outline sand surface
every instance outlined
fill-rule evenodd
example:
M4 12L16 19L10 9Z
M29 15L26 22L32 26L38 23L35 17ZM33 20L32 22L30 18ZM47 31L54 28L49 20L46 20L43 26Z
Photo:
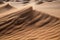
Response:
M10 8L10 9L7 7L2 8L5 11L5 13L2 11L2 14L0 14L1 17L3 17L3 18L0 19L0 40L60 40L60 3L57 2L48 3L48 2L39 5L36 5L35 3L26 4L32 6L32 8L31 7L29 8L29 7L24 7L25 5L22 4L20 5L20 3L16 3L15 5L14 3L10 3L11 6L14 7L12 9ZM13 13L15 14L15 16L12 16L10 15L10 16L6 16L6 15L9 15L10 13L12 14ZM7 12L7 10L6 9L12 10ZM5 21L2 21L5 18L6 20ZM19 11L17 12L17 8ZM6 16L6 17L3 17L3 16ZM19 13L19 15L17 13ZM55 5L53 6L53 5ZM32 9L32 8L34 8ZM28 10L26 11L26 10ZM7 14L7 13L9 13ZM22 14L22 13L24 13ZM10 6L9 6L10 7ZM23 7L23 8L22 7ZM15 8L16 8L16 9ZM19 9L20 8L20 9ZM26 9L26 10L25 9ZM13 11L14 10L14 11ZM25 10L25 11L24 10ZM16 14L17 14L17 15ZM11 17L10 16L11 16ZM7 18L7 19L6 18ZM5 22L6 21L6 22Z
M22 4L18 2L19 3L15 2L17 3L13 2L15 3L9 3L12 5L17 8L22 7L26 5L30 5L33 6L34 10L37 10L48 14L51 15L55 16L60 18L60 2L59 1L55 2L56 1L52 2L45 2L41 4L37 5L35 2L31 2L26 4ZM16 5L17 5L17 6L16 7Z

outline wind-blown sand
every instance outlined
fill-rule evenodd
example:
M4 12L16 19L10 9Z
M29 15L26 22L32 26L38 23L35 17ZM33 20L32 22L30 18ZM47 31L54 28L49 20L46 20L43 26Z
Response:
M60 16L59 16L59 13L60 11L59 11L60 9L57 8L54 8L55 6L53 7L53 6L51 6L51 3L47 4L47 3L45 3L40 5L35 5L35 4L32 4L32 5L30 4L29 5L31 5L31 6L28 6L28 7L26 6L26 7L21 6L21 9L17 11L16 11L17 9L13 13L12 11L9 11L8 13L11 12L10 14L11 14L11 15L8 14L7 15L9 15L9 16L5 16L5 17L3 16L3 18L0 18L0 40L60 40ZM46 7L46 5L50 5L50 6ZM18 6L17 7L15 6L13 6L17 8ZM52 4L52 5L55 5L55 4ZM3 20L3 19L6 19L6 20ZM14 14L12 15L12 13ZM31 7L31 6L33 6ZM52 13L54 13L52 14ZM18 14L16 15L16 14ZM13 15L15 15L13 16ZM11 4L10 4L11 5ZM20 5L20 4L19 5ZM46 4L46 5L45 4ZM34 5L35 5L35 6ZM51 7L50 7L51 6ZM58 13L57 12L58 12ZM57 13L57 14L56 14ZM0 14L1 15L1 14ZM2 14L3 15L3 14ZM7 19L6 18L7 18ZM2 20L3 20L3 21Z
M37 5L35 2L31 2L26 4L22 4L18 2L19 3L15 2L17 3L13 2L15 3L10 3L11 5L17 8L22 7L25 5L29 5L33 6L33 9L36 10L46 13L50 15L55 16L60 18L60 2L59 1L55 1L53 2L45 2L41 4ZM17 6L16 7L16 5L17 5Z

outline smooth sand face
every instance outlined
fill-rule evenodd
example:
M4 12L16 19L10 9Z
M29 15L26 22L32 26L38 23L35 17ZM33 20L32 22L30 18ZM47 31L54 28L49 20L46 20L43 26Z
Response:
M31 2L25 5L29 5L33 6L34 10L36 10L46 13L50 15L55 16L60 18L60 2L58 1L54 2L56 1L52 2L45 2L41 4L39 4L39 5L34 2ZM10 4L17 8L22 7L26 4L16 3L12 3ZM16 7L16 5L17 5L17 6Z
M36 8L33 8L37 10L45 13L53 16L58 17L60 18L60 3L58 2L47 3L49 2L38 5L34 6Z

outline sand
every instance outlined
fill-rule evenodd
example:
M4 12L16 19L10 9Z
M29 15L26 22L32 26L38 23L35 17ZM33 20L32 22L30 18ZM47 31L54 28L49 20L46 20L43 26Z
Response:
M19 9L19 7L23 7L24 6L29 5L33 6L33 9L36 10L43 12L50 15L55 16L59 18L60 18L60 2L58 1L57 3L56 1L52 2L45 2L41 4L35 4L37 3L33 1L31 2L26 4L22 4L18 2L15 3L14 1L13 3L11 2L10 4L15 7Z
M51 15L50 13L53 13L50 11L50 9L47 10L48 9L42 10L42 8L44 8L44 7L41 8L41 10L39 9L39 6L38 7L36 6L31 7L31 6L25 6L25 7L23 7L21 6L21 8L20 9L16 8L16 10L12 12L12 11L7 12L7 10L5 11L5 15L4 16L1 16L1 18L0 18L0 40L60 40L60 17L57 16L55 16L57 14ZM58 13L54 11L55 9L53 9L54 13ZM4 6L5 9L6 7ZM11 8L10 10L12 10ZM12 13L14 14L12 15ZM8 17L7 15L9 15ZM15 15L14 17L13 15ZM4 19L4 21L2 21ZM6 14L9 13L9 14ZM9 6L10 7L10 5ZM13 7L15 9L14 7ZM16 15L16 14L18 14ZM4 17L2 18L2 17ZM29 4L30 5L30 4ZM42 5L43 5L43 4ZM45 8L46 8L46 7ZM2 8L3 9L3 8ZM9 8L8 9L9 9ZM18 10L17 9L18 9ZM38 9L38 10L37 10ZM59 10L59 9L58 9ZM49 11L48 11L49 10ZM45 11L46 11L46 12ZM47 11L48 11L48 12ZM4 13L4 12L3 12ZM1 14L0 15L1 15ZM3 15L3 14L2 14ZM11 14L11 15L10 15ZM58 15L58 14L57 15ZM5 20L6 19L6 20ZM1 25L2 24L2 25Z

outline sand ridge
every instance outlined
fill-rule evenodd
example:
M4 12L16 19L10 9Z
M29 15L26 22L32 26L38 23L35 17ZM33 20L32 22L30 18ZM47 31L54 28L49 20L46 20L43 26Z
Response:
M17 10L17 11L11 12L10 10L9 12L6 13L12 12L10 14L7 14L7 15L3 16L3 18L0 18L0 40L59 40L60 39L60 18L57 17L55 17L40 11L37 11L37 10L33 10L33 8L30 6L27 7L27 6L21 9L21 10ZM9 15L7 16L7 15ZM13 13L13 14L12 13ZM3 15L3 14L2 14ZM4 19L4 20L3 20ZM3 21L2 21L3 20Z

